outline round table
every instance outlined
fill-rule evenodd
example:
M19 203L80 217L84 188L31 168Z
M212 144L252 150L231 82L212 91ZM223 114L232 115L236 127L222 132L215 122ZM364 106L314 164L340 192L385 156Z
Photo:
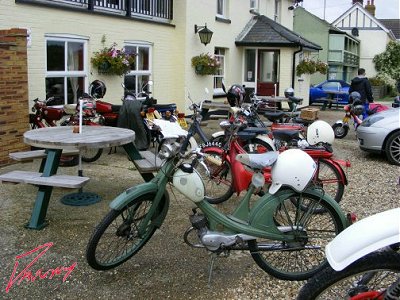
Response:
M24 133L24 143L37 147L49 149L54 149L79 150L89 148L104 148L118 146L134 142L135 136L135 131L128 129L115 127L101 126L82 126L82 133L73 133L73 126L62 126L58 127L49 127L31 130Z
M59 127L49 127L31 130L24 133L24 142L29 145L41 148L46 148L49 156L49 152L60 152L60 150L83 150L89 148L105 148L129 144L133 144L135 137L135 132L129 129L105 126L82 126L82 133L73 133L73 126L61 126ZM79 206L93 204L102 200L98 194L89 192L82 192L81 188L78 193L68 194L62 197L61 202L67 205ZM50 176L54 174L58 168L59 160L55 159L46 159L45 170L42 176ZM79 176L83 176L82 167L80 158L79 163ZM51 157L59 157L52 154Z

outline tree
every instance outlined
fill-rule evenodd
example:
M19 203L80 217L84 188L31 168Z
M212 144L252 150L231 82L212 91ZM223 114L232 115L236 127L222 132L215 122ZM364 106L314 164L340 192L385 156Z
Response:
M375 68L378 72L378 75L381 75L389 77L393 79L398 83L400 82L400 43L395 41L390 41L386 47L385 52L378 54L372 59L375 64Z

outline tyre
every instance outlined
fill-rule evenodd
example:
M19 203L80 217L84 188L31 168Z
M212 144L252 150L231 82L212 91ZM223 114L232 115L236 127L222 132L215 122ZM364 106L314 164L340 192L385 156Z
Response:
M343 270L338 272L328 266L320 273L306 283L302 288L299 293L297 300L332 299L384 299L381 293L398 280L400 275L400 254L393 251L384 251L382 252L374 252L358 260ZM398 289L396 294L394 293L390 299L400 299L400 293Z
M332 127L334 131L334 134L335 138L341 139L345 137L347 134L349 130L349 127L347 126L342 125L344 124L335 123Z
M385 147L385 153L389 162L392 164L396 165L400 165L400 132L398 131L393 133L388 137Z
M103 149L88 148L84 150L80 150L82 161L90 163L91 162L93 162L99 159L103 152Z
M284 280L306 280L322 270L327 264L324 251L327 244L340 232L344 229L345 225L336 211L325 199L313 194L305 192L301 194L294 193L289 199L281 199L274 212L274 222L277 227L276 230L295 237L290 241L280 241L264 239L259 238L248 242L249 249L252 257L259 267L274 277ZM316 209L326 210L325 214L316 214L312 212ZM295 201L292 200L296 197Z
M266 142L260 139L256 138L246 141L240 142L244 150L248 153L264 153L269 151L273 151L273 148Z
M232 196L233 192L233 181L231 167L230 163L222 158L220 154L212 149L213 147L203 147L202 152L206 154L204 162L208 169L209 173L199 164L196 168L203 180L205 188L206 195L205 196L205 200L212 204L216 204L221 203L227 200Z
M111 210L104 218L96 228L89 241L86 253L86 257L89 265L96 270L107 270L116 267L129 259L134 255L147 243L154 233L157 227L152 222L160 213L161 209L156 209L156 211L147 224L142 224L153 203L155 193L148 193L133 200L121 210Z

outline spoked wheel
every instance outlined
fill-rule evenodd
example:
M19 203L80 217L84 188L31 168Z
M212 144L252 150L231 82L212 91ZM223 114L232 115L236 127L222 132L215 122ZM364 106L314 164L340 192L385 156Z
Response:
M400 165L400 132L396 132L392 133L388 138L386 143L385 150L386 155L390 163L396 165Z
M86 253L86 257L89 265L96 270L107 270L116 267L126 261L138 252L148 241L151 238L157 227L151 222L160 214L160 209L157 208L153 216L148 221L146 217L152 205L155 194L151 193L142 196L132 201L121 210L111 210L96 228L89 241Z
M248 153L264 153L269 151L273 151L273 149L269 144L262 140L257 138L251 140L243 142L242 146L244 150Z
M334 133L335 138L341 139L345 137L347 134L349 130L349 127L342 124L337 123L332 126Z
M197 170L200 174L203 180L205 187L206 194L205 198L209 203L213 204L217 204L225 201L231 197L233 193L233 186L232 188L233 181L232 177L231 166L228 161L222 159L221 155L217 152L207 147L202 148L202 152L206 154L204 162L208 169L209 173L200 165L198 165Z
M282 199L275 209L274 218L274 222L277 230L291 238L285 241L276 241L264 239L251 240L248 243L251 254L258 266L268 273L277 278L285 280L305 280L319 272L327 264L324 251L325 247L337 234L343 230L345 226L336 211L328 202L316 195L305 192L301 194L295 194L296 200L293 202L293 196L285 200ZM322 209L327 212L323 214L314 214L315 209Z
M384 251L370 254L358 260L341 271L335 271L329 266L320 273L306 283L300 291L297 300L303 300L326 299L355 299L359 300L384 299L386 293L389 287L392 294L386 299L400 299L400 290L393 287L399 285L400 275L400 253Z
M103 149L88 148L84 150L81 150L82 160L82 161L90 163L91 162L93 162L99 159L102 154L103 150Z

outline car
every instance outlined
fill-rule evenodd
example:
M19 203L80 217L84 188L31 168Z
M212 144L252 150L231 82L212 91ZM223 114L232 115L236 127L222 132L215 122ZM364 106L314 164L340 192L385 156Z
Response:
M360 149L367 152L380 153L385 154L389 162L396 165L400 165L400 108L391 108L391 109L374 114L365 119L358 127L356 133Z
M332 96L332 91L337 92L338 90L338 94L333 96L335 100L337 99L338 104L344 105L349 103L349 92L350 84L343 80L333 80L327 80L316 85L310 87L309 94L309 98L310 104L321 103L325 103L326 99ZM324 91L329 91L330 93L328 94Z

